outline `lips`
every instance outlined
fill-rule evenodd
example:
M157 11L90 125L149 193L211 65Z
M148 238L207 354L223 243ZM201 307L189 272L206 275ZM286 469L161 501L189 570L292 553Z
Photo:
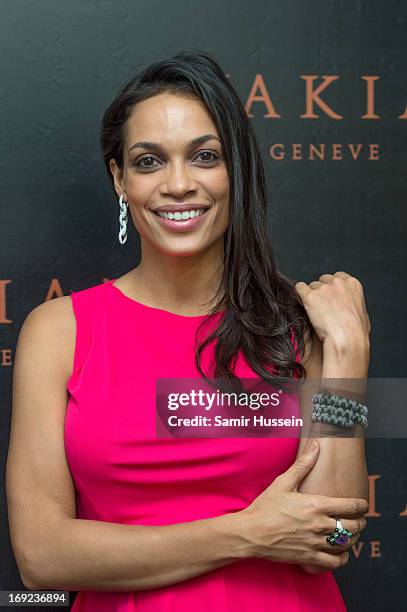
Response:
M207 205L196 203L192 203L190 204L168 205L163 205L151 210L155 213L160 212L173 212L171 213L180 212L184 212L194 210L207 209L210 207Z
M169 219L164 217L160 215L155 211L151 211L154 215L159 224L171 232L180 233L186 232L193 229L198 228L204 221L207 215L207 210L203 211L196 217L184 220L179 220Z

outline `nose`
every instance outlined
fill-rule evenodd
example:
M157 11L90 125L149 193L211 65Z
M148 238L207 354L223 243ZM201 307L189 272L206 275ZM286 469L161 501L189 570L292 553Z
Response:
M163 186L163 191L178 198L183 197L185 193L195 189L194 182L191 176L191 172L186 163L180 160L168 165L165 182Z

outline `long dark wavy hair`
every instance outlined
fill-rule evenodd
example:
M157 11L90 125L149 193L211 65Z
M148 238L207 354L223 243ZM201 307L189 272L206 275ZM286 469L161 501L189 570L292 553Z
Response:
M114 186L109 162L113 157L122 171L127 118L136 104L162 92L171 92L201 101L205 106L219 133L230 182L230 202L229 225L224 236L223 275L214 297L217 301L207 316L199 325L195 342L195 356L196 366L201 375L208 380L200 362L202 351L213 341L214 347L211 377L235 385L241 384L235 374L235 367L240 350L255 373L264 381L285 388L287 379L306 380L306 370L296 358L293 342L295 340L300 355L304 355L305 335L313 336L313 328L294 286L296 282L283 275L277 268L272 249L272 243L267 215L267 190L263 163L254 131L236 91L218 64L209 54L193 49L185 49L172 57L157 60L143 68L137 75L125 83L103 115L100 139L103 157L109 179ZM219 309L224 311L216 328L199 344L198 333Z

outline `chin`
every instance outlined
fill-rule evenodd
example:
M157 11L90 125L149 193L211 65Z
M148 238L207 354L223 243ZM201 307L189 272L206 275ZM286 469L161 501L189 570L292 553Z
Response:
M168 256L179 257L189 257L198 255L204 252L205 248L201 247L195 247L175 248L177 247L171 248L165 248L161 247L157 247L159 251Z

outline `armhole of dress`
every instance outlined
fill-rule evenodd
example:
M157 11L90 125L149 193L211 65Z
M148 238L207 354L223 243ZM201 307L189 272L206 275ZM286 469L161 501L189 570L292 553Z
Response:
M71 304L75 319L75 344L73 360L73 368L66 385L69 392L74 384L79 373L82 368L87 352L87 348L89 344L88 333L86 322L84 319L84 306L81 302L81 297L78 292L73 292L70 294Z

